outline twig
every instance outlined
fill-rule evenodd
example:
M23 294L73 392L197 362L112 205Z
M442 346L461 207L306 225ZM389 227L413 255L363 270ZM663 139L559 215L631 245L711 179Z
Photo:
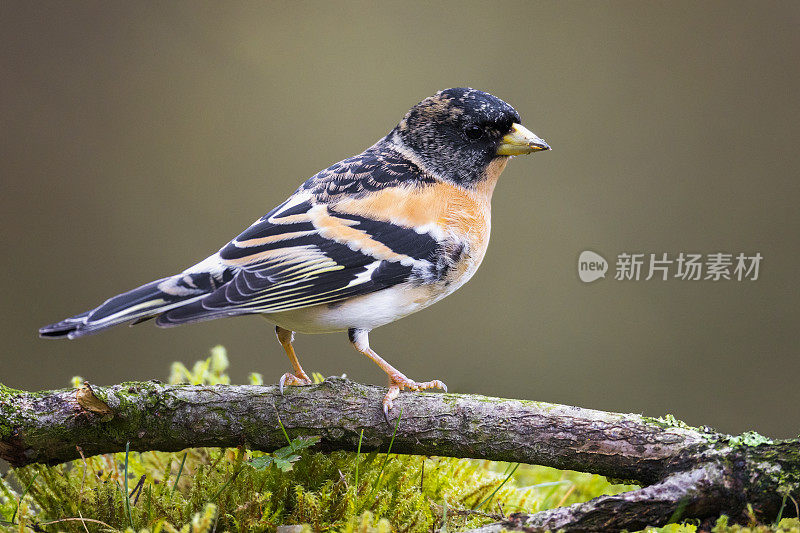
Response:
M485 512L474 509L454 509L447 507L447 513L458 516L478 516L495 520L501 520L505 517L502 514ZM432 507L434 507L440 512L444 511L445 506L432 503Z
M112 526L106 523L99 520L87 518L77 517L70 517L68 518L63 518L41 523L40 524L41 526L45 526L63 522L76 521L96 523L104 526L112 530L116 530Z

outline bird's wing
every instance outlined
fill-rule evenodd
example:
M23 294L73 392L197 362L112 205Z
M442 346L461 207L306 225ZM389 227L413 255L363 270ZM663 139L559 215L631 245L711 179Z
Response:
M338 211L336 203L320 201L312 192L301 189L289 200L255 223L221 250L217 255L221 266L234 273L232 279L200 300L168 311L157 318L157 324L164 326L209 319L225 315L256 313L272 313L338 301L346 298L372 292L414 279L423 280L437 270L441 244L432 234L407 225ZM383 190L372 195L382 195Z

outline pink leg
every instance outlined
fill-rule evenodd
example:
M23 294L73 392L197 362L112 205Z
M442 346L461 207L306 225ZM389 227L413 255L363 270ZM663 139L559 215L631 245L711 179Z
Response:
M294 339L294 332L289 330L284 329L276 325L276 335L290 360L294 370L294 374L290 373L285 373L280 379L279 383L281 394L283 394L285 385L310 385L312 382L303 370L299 362L293 347L292 343Z
M389 379L389 389L383 401L383 407L385 418L389 423L389 410L391 410L394 400L404 388L417 391L434 388L442 389L447 393L447 387L441 380L435 380L424 382L418 382L411 380L399 371L393 367L373 350L369 347L368 330L358 329L353 328L348 331L350 341L356 350L365 355L375 362L387 375Z

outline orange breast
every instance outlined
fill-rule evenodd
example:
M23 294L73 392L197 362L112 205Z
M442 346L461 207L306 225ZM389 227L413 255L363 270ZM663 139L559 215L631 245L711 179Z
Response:
M442 182L421 187L396 187L382 190L370 195L357 199L345 199L334 205L337 211L365 216L409 227L426 229L434 232L439 231L457 238L466 238L474 249L485 249L485 243L488 239L490 228L490 201L491 193L481 189L469 190Z
M394 187L381 190L362 198L341 200L333 207L338 211L364 216L430 232L437 238L450 238L467 244L466 254L460 264L456 265L450 281L460 279L461 284L472 276L484 257L489 241L491 225L491 198L498 179L508 161L509 157L497 157L487 168L483 178L474 188L465 188L443 182L417 187Z

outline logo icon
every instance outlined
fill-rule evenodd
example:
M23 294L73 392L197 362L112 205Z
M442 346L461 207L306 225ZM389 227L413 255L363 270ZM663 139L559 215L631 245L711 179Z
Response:
M582 282L589 283L601 278L605 278L605 274L608 269L608 263L602 256L594 252L586 250L581 253L578 260L578 274Z

